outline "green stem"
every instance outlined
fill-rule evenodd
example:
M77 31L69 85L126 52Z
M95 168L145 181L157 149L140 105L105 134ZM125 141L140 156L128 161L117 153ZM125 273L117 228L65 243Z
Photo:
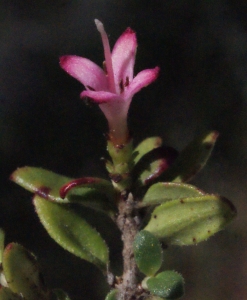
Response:
M120 192L121 192L125 191L130 189L131 184L131 178L130 174L133 166L132 165L132 157L133 147L132 140L129 141L125 144L116 146L110 141L112 140L108 140L107 147L108 152L111 157L112 161L112 162L109 167L109 163L108 161L107 168L114 187Z

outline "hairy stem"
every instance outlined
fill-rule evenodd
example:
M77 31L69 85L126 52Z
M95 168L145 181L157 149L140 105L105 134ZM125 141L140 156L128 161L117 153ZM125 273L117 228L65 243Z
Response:
M117 220L117 224L122 233L123 247L123 273L121 283L118 284L117 287L119 291L118 300L128 300L136 298L137 290L137 277L138 271L137 266L134 259L133 246L134 238L138 231L139 218L135 209L135 205L134 200L132 194L129 194L127 198L121 197L119 204L119 214Z

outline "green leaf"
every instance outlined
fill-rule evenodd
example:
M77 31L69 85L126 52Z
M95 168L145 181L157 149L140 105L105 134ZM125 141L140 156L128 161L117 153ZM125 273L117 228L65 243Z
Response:
M104 241L96 230L91 227L85 220L81 218L79 214L68 205L63 205L48 201L36 195L34 198L34 203L36 210L41 222L53 239L62 247L73 254L94 264L104 271L106 270L109 258L108 249Z
M100 178L85 177L77 179L68 182L60 188L60 195L63 199L67 199L68 203L77 203L87 207L89 207L106 213L113 218L117 212L116 201L117 194L111 182Z
M167 299L176 299L182 297L184 293L184 280L182 276L178 273L174 271L165 271L160 273L156 276L156 277L148 279L146 282L148 289L151 293L152 294L159 297Z
M139 186L148 185L161 175L165 171L170 168L174 161L177 157L177 151L170 147L158 147L145 154L138 162L135 166L133 170L133 181L137 187Z
M106 300L117 300L118 290L116 289L112 289L107 295L105 299Z
M159 137L151 137L142 141L134 150L132 156L133 154L133 158L134 164L138 164L136 163L146 154L156 148L160 147L162 144L162 139Z
M211 195L204 195L204 196L192 198L187 198L179 200L173 200L160 205L154 209L150 221L144 229L152 233L160 239L164 240L168 244L181 245L187 245L196 244L208 238L225 227L236 215L236 210L229 200L219 196Z
M33 254L20 245L15 243L12 243L6 246L3 257L3 269L6 280L11 291L15 293L23 295L23 297L29 300L43 300L48 299L49 294L43 283L41 274L40 274L36 258Z
M56 300L70 300L70 298L66 292L65 292L61 289L55 289L51 292L53 292L54 295L55 293Z
M160 268L162 264L162 258L163 252L159 241L154 235L147 231L143 230L136 235L133 246L134 252L135 260L140 271L146 275L149 276L154 276L156 273Z
M0 228L0 265L2 262L3 255L4 249L4 245L5 235L5 231L4 233L3 229Z
M163 173L159 181L163 181L184 182L189 181L197 173L203 168L211 154L213 148L217 139L218 135L218 131L212 131L199 137L194 140L182 151L177 159L170 169L167 170L167 172Z
M148 297L144 299L146 300L163 300L163 298L162 298L151 294L147 296Z
M200 190L196 187L192 185L182 183L162 182L158 182L160 183L153 184L148 190L144 196L141 202L137 203L139 207L143 207L147 206L160 204L171 200L184 198L201 196L205 194L204 192Z
M0 289L0 300L25 300L26 298L11 291L9 288L1 286Z
M18 184L29 191L34 193L45 199L63 204L70 203L77 203L106 213L112 217L116 211L116 208L114 202L116 194L112 186L111 182L100 178L84 178L84 184L79 187L74 188L68 193L64 199L61 198L59 190L73 180L72 179L52 172L41 168L29 167L24 167L16 170L11 176L11 180Z

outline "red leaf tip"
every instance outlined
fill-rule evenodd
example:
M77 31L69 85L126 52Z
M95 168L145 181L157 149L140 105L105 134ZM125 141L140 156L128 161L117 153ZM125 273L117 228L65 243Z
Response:
M69 182L64 185L60 188L60 196L63 200L64 199L70 190L75 187L83 185L96 183L99 182L99 179L94 178L90 177L85 177L77 179L76 179Z
M14 244L15 243L10 243L5 247L5 251L9 251L13 248Z

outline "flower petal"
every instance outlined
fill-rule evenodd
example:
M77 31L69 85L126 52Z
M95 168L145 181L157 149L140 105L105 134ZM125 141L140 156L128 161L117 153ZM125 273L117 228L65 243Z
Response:
M142 88L147 86L157 79L159 72L160 68L158 67L156 67L152 69L146 69L138 73L136 76L129 85L128 87L125 87L125 90L123 95L122 95L124 99L128 99L133 97L134 93L135 94L142 89Z
M131 82L133 78L133 71L134 67L137 44L136 36L135 32L131 29L127 28L125 32L120 36L116 42L112 51L112 60L114 75L115 82L117 91L120 93L122 88L118 85L125 83L126 79Z
M68 55L70 56L64 56L60 57L60 66L70 75L75 78L83 84L87 89L102 90L106 90L107 88L107 80L104 72L100 67L90 60L85 58L72 55Z
M87 91L83 91L80 95L81 98L83 98L87 97L93 100L93 102L100 104L104 103L113 102L117 101L124 102L123 98L118 95L117 94L105 91L97 91L85 90Z
M120 140L124 140L126 137L126 132L128 132L127 127L127 118L128 110L130 105L131 99L124 99L118 95L113 93L102 91L94 92L96 91L87 91L82 92L80 96L83 98L87 97L91 99L95 102L98 103L100 108L104 114L108 122L109 126L109 134L112 134Z

